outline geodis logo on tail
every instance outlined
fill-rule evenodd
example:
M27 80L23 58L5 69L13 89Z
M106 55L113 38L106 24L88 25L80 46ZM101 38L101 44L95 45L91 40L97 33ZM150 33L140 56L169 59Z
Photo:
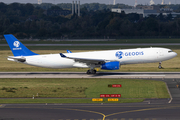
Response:
M117 51L115 54L115 56L119 59L123 58L123 56L135 56L144 55L144 52L143 51L137 52L127 52L123 53L122 51Z
M14 41L13 46L16 47L12 49L15 50L21 50L23 48L19 47L20 46L20 42L18 41Z

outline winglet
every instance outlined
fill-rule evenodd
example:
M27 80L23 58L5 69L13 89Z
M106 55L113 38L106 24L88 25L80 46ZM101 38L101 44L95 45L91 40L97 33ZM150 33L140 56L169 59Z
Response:
M62 53L60 53L61 58L62 57L67 57Z
M73 53L69 50L67 50L67 53Z

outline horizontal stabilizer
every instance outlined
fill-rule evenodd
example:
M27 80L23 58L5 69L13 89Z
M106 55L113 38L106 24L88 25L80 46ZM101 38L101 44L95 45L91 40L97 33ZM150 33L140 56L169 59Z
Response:
M22 57L21 58L13 57L9 57L7 58L12 59L19 62L25 62L26 60L26 58Z

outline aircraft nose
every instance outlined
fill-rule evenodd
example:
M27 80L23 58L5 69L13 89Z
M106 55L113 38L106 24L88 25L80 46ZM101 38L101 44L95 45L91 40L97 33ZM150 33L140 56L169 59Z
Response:
M176 52L173 52L173 55L174 57L178 55L177 54Z

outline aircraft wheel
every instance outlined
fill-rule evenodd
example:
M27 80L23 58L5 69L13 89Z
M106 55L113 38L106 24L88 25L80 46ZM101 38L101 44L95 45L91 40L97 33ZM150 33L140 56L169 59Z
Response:
M163 67L162 66L158 66L159 69L163 69Z
M88 69L87 74L91 74L91 71L89 70Z
M87 74L96 74L96 70L89 70L88 69Z
M96 70L92 70L92 74L96 74Z
M158 68L161 69L163 68L161 65L162 62L159 62L159 64Z
M161 69L161 66L158 66L159 69Z

